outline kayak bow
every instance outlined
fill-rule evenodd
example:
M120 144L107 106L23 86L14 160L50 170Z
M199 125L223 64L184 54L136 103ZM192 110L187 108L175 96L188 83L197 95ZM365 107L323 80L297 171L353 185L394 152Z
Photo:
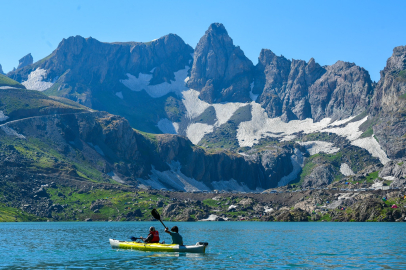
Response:
M111 247L113 248L132 249L144 251L148 251L171 252L178 252L201 253L205 253L208 243L204 242L199 242L194 245L188 245L184 246L175 244L171 244L149 243L142 243L116 240L114 239L109 239Z

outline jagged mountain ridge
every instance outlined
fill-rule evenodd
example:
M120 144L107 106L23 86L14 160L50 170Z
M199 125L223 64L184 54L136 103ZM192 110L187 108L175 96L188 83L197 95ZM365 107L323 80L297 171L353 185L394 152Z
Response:
M269 188L276 185L275 179L266 174L266 168L257 160L247 160L235 154L222 152L209 154L201 148L193 145L188 139L174 135L162 135L142 134L132 129L126 119L103 112L92 111L85 107L60 99L50 98L36 91L8 89L0 91L0 97L3 103L1 108L10 118L1 120L4 124L0 125L0 146L15 150L15 163L24 163L23 169L31 172L36 170L41 173L105 182L114 180L123 183L140 187L151 186L158 189L162 188L188 191L201 190L224 189L246 191ZM30 116L25 114L27 101L30 106ZM281 159L290 157L285 154ZM279 168L284 165L279 161ZM14 110L9 110L13 106Z
M225 144L229 144L233 150L260 145L268 138L291 141L296 139L301 132L334 132L349 139L352 145L366 149L375 157L379 157L383 163L388 159L375 139L367 132L369 121L365 119L353 126L353 130L344 134L345 130L350 128L351 118L367 110L375 91L368 72L354 64L338 61L335 65L320 67L313 58L308 62L297 60L290 60L274 55L269 49L261 52L258 65L254 67L244 55L241 49L235 46L222 24L213 24L202 38L194 52L192 65L192 49L180 41L172 56L165 55L161 58L155 58L161 50L143 51L139 55L147 54L146 58L125 56L117 58L115 44L101 43L93 39L73 38L67 39L74 43L85 44L90 47L83 51L68 42L63 42L51 56L9 75L18 80L23 81L33 72L41 68L49 86L47 94L64 96L93 108L121 115L129 119L132 126L147 131L179 134L187 136L193 143L211 147L209 141L217 143L221 148ZM120 43L121 47L143 48L153 45L155 40L148 44ZM167 62L177 55L181 55L179 64L175 67ZM346 119L341 129L333 128L342 119ZM289 175L293 167L278 176L279 179ZM156 74L159 66L169 72ZM166 36L158 40L168 40L168 45L172 42ZM110 73L109 65L113 65L115 71ZM227 135L231 139L227 141L223 140ZM104 59L111 59L107 64ZM292 150L289 155L295 156ZM70 68L77 70L72 73ZM103 59L99 64L97 59ZM351 132L357 135L351 137ZM68 66L60 59L64 59ZM336 120L335 124L328 126Z

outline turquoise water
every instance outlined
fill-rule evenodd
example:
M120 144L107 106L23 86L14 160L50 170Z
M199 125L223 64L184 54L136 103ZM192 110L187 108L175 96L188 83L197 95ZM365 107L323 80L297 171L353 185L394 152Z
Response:
M277 223L255 222L177 222L186 244L194 244L199 241L209 241L209 247L206 254L187 254L148 252L110 249L108 238L127 240L131 236L146 236L149 226L153 225L158 229L166 242L170 241L169 236L164 233L162 225L157 222L101 222L75 223L62 222L58 223L0 223L0 268L5 269L172 269L222 269L231 268L246 269L283 268L324 269L328 268L393 269L406 269L406 223ZM172 226L176 224L168 222L166 226Z

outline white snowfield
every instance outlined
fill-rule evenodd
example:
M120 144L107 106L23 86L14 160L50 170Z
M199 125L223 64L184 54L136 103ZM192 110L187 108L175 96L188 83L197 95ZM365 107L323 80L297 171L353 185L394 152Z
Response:
M118 97L121 99L123 99L123 95L122 92L117 92L116 95Z
M191 89L186 91L182 92L182 101L185 107L187 112L186 114L189 119L193 119L197 117L203 113L209 106L211 105L199 99L199 92L195 90Z
M133 91L140 91L145 90L150 96L154 98L158 98L166 95L171 92L173 92L179 95L182 91L187 90L186 86L184 81L187 76L187 73L189 69L188 65L184 69L174 72L175 77L175 81L170 81L170 83L166 82L160 84L154 85L150 85L150 81L154 75L148 74L139 73L138 78L135 76L129 73L126 74L128 79L124 80L120 80L120 82Z
M374 157L378 157L380 161L383 165L384 164L388 163L390 160L377 141L374 137L374 135L370 136L372 137L358 139L351 142L351 144L365 149Z
M9 118L9 117L5 115L3 111L0 111L0 122L5 121Z
M342 163L340 167L340 172L345 176L350 176L355 174L352 170L347 163Z
M125 182L113 171L111 171L111 172L106 175L108 175L112 177L112 179L120 183L124 184Z
M1 128L5 134L9 136L13 136L23 139L27 138L23 135L18 133L13 129L7 126L7 124L5 124L1 126Z
M332 154L338 152L340 149L336 147L333 146L334 144L330 142L320 141L310 141L306 142L298 142L306 148L310 155L318 154L318 153L322 152L328 154Z
M31 90L44 91L50 88L53 84L52 82L48 82L44 81L45 77L46 79L47 71L44 69L37 68L36 70L31 72L28 76L28 77L27 81L22 82L22 86L23 84L27 89Z
M301 171L304 164L304 159L302 153L299 149L295 148L295 154L291 156L291 161L293 168L293 169L290 174L281 178L278 183L278 187L287 185L290 182L296 179Z
M193 144L198 144L205 134L208 134L213 132L213 127L214 126L203 123L193 123L188 126L186 131L186 135Z
M256 99L257 99L259 95L257 94L253 94L253 89L255 84L254 80L250 85L251 91L250 89L249 95L252 101L256 101Z
M200 221L217 221L215 220L219 217L218 216L214 214L210 214L208 218L199 220Z
M176 123L171 122L169 119L165 118L161 119L160 120L157 125L157 126L163 133L170 134L178 134L179 124L175 122Z
M170 189L181 190L189 192L196 191L201 191L205 190L209 191L212 190L205 185L205 184L194 179L186 176L180 171L181 167L180 163L177 161L173 161L169 164L170 170L161 172L157 170L153 167L150 175L148 180L142 179L137 179L141 184L145 186L149 186L155 189Z

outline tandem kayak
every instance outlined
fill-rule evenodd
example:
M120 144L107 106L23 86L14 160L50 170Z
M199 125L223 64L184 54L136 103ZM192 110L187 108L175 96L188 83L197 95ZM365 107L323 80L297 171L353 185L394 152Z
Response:
M171 244L149 243L141 243L129 241L122 241L113 239L109 239L111 247L113 248L132 249L146 251L172 252L179 252L200 253L204 253L209 243L203 242L199 242L194 245L183 245Z

